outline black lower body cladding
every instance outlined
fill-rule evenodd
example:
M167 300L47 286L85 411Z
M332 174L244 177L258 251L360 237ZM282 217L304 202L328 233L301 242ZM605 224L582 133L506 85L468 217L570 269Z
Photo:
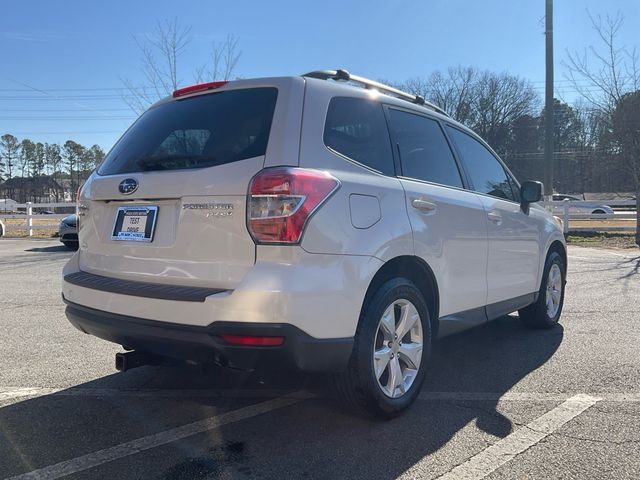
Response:
M126 347L156 355L205 363L213 362L245 369L266 368L285 368L313 372L336 372L344 370L348 363L353 345L353 338L318 339L310 336L293 325L218 321L208 326L196 326L156 321L111 313L75 304L66 300L66 316L74 326L83 332ZM244 335L272 337L284 337L284 344L275 346L244 346L230 345L222 339L222 335Z

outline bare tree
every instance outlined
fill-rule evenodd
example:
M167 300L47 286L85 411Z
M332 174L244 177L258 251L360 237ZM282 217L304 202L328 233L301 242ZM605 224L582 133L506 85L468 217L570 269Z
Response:
M446 111L455 119L466 124L471 121L471 103L474 92L474 86L480 73L475 68L458 66L449 68L446 73L436 71L427 78L416 77L405 82L401 87L414 94L428 99Z
M617 38L624 24L624 17L619 11L614 18L607 14L604 18L600 15L594 17L587 11L591 23L601 42L600 48L591 45L582 52L567 52L567 59L563 64L568 70L566 77L571 83L573 88L590 103L605 112L611 113L624 94L640 88L640 62L637 49L619 45Z
M480 71L472 67L459 66L448 69L445 73L437 71L426 78L413 78L404 83L402 88L414 94L422 96L445 110L455 119L468 125L479 133L500 152L504 152L509 141L513 124L516 119L524 115L533 115L538 102L538 96L529 82L521 78L505 73L499 74L487 71Z
M533 114L538 102L538 97L536 92L528 81L506 73L498 74L491 72L483 72L478 79L472 92L471 113L473 120L473 128L490 144L499 152L503 152L509 140L512 123L518 118L524 115Z
M632 178L636 194L636 210L637 218L635 239L638 246L640 246L640 89L634 92L623 95L617 104L612 116L612 132L620 152L623 162L624 167Z
M594 179L598 176L594 169L594 165L600 163L596 152L603 137L606 133L608 129L608 122L605 115L599 110L595 109L582 98L573 105L574 112L580 127L577 131L576 140L575 156L577 165L573 174L572 191L583 193L587 190L587 186L593 184Z
M200 82L218 80L230 80L233 76L242 53L239 49L239 39L233 35L229 34L223 42L219 43L213 42L211 46L211 65L204 65L197 68L194 75L196 82Z
M458 121L465 123L473 120L471 116L473 112L471 108L475 85L477 82L479 74L478 70L472 67L465 67L459 66L449 68L446 75L436 72L432 75L430 83L432 91L431 98L440 105L454 117Z
M632 178L636 193L636 208L640 213L640 166L638 158L640 154L638 116L634 109L640 109L640 61L637 50L620 44L618 38L624 23L624 16L619 12L614 16L593 16L587 11L593 28L601 41L600 49L591 45L581 54L567 52L567 60L565 64L569 72L567 77L576 91L600 113L605 125L604 134L600 139L610 140L617 151L616 157L621 161L622 167ZM640 246L640 222L636 224L636 243Z
M190 28L182 28L176 19L170 21L158 22L153 33L145 35L142 39L134 38L142 56L142 72L145 83L141 86L137 86L132 80L122 79L128 93L122 97L132 110L139 114L156 101L169 95L178 88L180 81L178 74L178 65L180 57L190 43Z
M183 54L192 42L191 27L182 27L176 18L170 21L158 22L154 31L140 38L134 38L141 53L143 84L139 85L127 78L122 79L126 92L123 96L124 100L133 111L139 114L146 110L151 104L169 95L182 84L181 72L183 68L180 61ZM230 34L222 44L212 43L211 63L196 68L193 76L195 82L218 79L222 76L225 80L232 77L240 58L241 53L238 47L239 40Z

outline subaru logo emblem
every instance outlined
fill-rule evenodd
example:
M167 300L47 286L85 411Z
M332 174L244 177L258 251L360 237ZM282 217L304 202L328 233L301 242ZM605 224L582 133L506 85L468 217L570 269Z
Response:
M127 195L132 193L136 191L138 187L138 183L135 179L131 178L128 178L124 180L119 184L119 189L120 193Z

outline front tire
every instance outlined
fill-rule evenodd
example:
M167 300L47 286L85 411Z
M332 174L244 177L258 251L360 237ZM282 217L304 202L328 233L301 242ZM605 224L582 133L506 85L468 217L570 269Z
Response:
M552 252L548 255L545 265L540 289L537 302L519 311L519 316L524 325L531 328L542 329L546 329L551 328L558 323L562 310L564 299L566 267L562 258L557 252Z
M342 401L349 406L381 418L390 418L399 414L413 403L424 381L426 367L431 351L431 323L428 309L421 293L409 279L397 278L384 282L363 306L355 338L353 351L347 370L343 373L331 376L331 385Z

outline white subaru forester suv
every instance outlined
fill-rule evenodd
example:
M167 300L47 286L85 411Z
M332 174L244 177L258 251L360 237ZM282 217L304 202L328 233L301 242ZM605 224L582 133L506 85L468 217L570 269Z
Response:
M565 241L558 221L540 205L541 183L517 181L493 151L478 136L423 99L339 70L314 72L301 76L206 83L185 88L152 106L124 134L82 188L79 199L79 250L64 267L63 293L68 319L81 331L121 345L128 351L116 356L119 371L169 358L252 369L261 366L330 373L331 383L347 402L379 416L393 416L409 406L420 392L434 339L516 311L527 326L543 328L557 324L562 309L567 261Z

